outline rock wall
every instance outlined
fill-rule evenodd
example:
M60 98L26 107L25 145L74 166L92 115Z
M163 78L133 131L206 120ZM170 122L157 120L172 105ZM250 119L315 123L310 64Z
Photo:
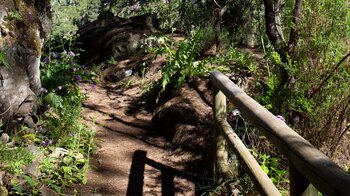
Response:
M13 117L27 115L33 112L35 108L37 95L40 94L41 89L40 74L40 61L43 44L45 39L48 35L51 25L50 4L50 0L0 0L0 118L4 124L10 123Z

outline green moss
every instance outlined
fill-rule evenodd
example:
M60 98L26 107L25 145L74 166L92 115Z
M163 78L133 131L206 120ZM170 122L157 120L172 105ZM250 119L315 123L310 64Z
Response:
M13 12L9 12L5 19L7 20L11 20L9 21L13 20L17 22L22 22L23 20L23 18L21 14L17 11L11 11Z
M41 43L40 39L37 35L38 30L39 32L40 23L37 12L34 5L34 1L26 2L28 1L20 0L14 0L14 9L17 10L12 12L14 13L18 13L22 18L22 20L17 20L11 21L13 27L15 28L13 29L16 33L16 41L17 43L26 47L31 48L35 51L35 55L38 56L41 52Z

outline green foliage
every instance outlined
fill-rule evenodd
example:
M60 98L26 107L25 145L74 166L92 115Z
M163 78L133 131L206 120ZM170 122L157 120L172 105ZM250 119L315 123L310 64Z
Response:
M22 22L24 20L21 14L17 11L11 11L13 12L9 12L5 19L8 20L12 21L12 20L16 22Z
M50 37L56 39L70 40L68 39L77 33L78 27L87 22L90 22L96 19L102 8L101 1L97 0L90 0L68 1L63 1L51 0L52 12L53 10L52 17L52 31Z
M288 170L285 158L278 153L276 148L274 148L270 142L263 136L261 134L257 128L249 124L243 117L237 109L230 111L227 118L234 131L248 148L263 170L268 176L278 189L283 193L287 193L289 181L288 176ZM240 176L240 180L244 188L245 193L254 192L254 187L251 181L243 178L245 178L244 176ZM229 108L231 107L229 104Z
M46 157L41 163L40 167L42 174L42 181L46 183L49 187L53 188L56 192L61 193L62 191L62 187L66 187L76 183L86 183L87 181L86 173L88 168L88 159L81 154L77 152L71 152L60 160L50 157Z
M3 51L0 51L0 63L4 65L6 65L6 62L4 56Z
M344 164L343 168L345 172L350 173L349 167L345 164Z
M233 182L233 180L226 180L222 182L217 181L212 179L210 179L203 177L204 180L209 181L208 184L209 185L199 185L199 190L202 194L201 195L213 196L220 195L228 195L230 194L230 190L227 188L229 184Z
M231 45L228 49L224 51L219 53L214 57L210 57L210 58L206 60L220 69L220 67L228 67L232 70L236 71L237 72L242 71L242 69L246 69L246 68L251 72L256 72L258 68L258 64L252 60L251 56L248 54L243 52L238 49L233 45Z
M350 86L349 79L349 61L347 60L341 64L336 68L338 62L350 51L348 46L350 36L347 30L350 28L349 6L347 1L338 1L320 0L322 1L303 2L302 15L299 27L299 36L298 43L293 53L288 56L288 62L283 62L277 53L267 44L266 60L267 64L265 71L266 80L262 86L261 93L258 99L272 111L283 114L295 129L317 146L324 146L324 149L328 149L326 153L330 156L334 154L346 128L346 122L350 119L349 115L350 109L346 106L350 99L350 94L348 90ZM285 27L290 27L292 17L291 16L294 4L294 1L287 1L285 5L282 17ZM281 74L282 69L286 70L289 78L284 78Z
M78 52L69 50L68 52L64 49L64 44L58 48L64 51L60 53L54 52L49 51L50 53L44 55L41 72L41 77L43 86L50 92L62 93L67 94L77 94L77 88L76 84L80 82L87 81L95 80L95 76L94 73L89 73L84 65L78 65L77 60ZM75 41L70 41L69 45L74 43L71 43ZM57 51L57 49L53 48L54 49ZM70 47L67 48L70 49Z
M156 92L152 92L159 96L159 93L164 92L167 88L172 87L180 88L184 85L188 78L195 76L208 76L211 70L216 69L223 70L226 68L223 66L218 66L214 67L211 63L213 60L209 59L205 60L199 60L198 58L205 44L205 32L202 28L198 30L193 32L186 40L177 42L173 41L166 37L161 37L156 39L159 46L158 48L152 48L151 50L156 52L157 55L166 55L166 63L162 69L162 76L159 80L154 82L150 90L151 91L158 91ZM155 39L151 37L150 39Z
M0 143L0 155L1 153L0 159L0 163L2 163L0 167L1 170L4 170L9 172L12 174L16 175L23 174L23 166L24 166L32 162L33 158L34 158L32 154L24 147L20 146L12 147L8 145L6 145L1 142Z
M126 1L115 1L112 7L112 11L119 16L128 18L134 16L150 13L155 14L159 20L161 29L175 30L177 29L185 32L189 32L195 28L205 25L209 18L211 13L206 5L206 1L167 1L169 2L155 0L151 0L143 3L139 1L133 3Z
M82 82L92 83L94 76L83 66L78 65L76 62L77 54L71 51L58 54L52 52L43 60L41 73L43 86L48 90L47 94L42 97L43 104L49 105L50 109L47 111L42 119L42 124L48 131L47 137L51 138L56 146L67 150L68 154L62 159L58 161L57 159L50 157L46 157L41 163L40 167L43 174L42 180L57 192L61 192L61 187L65 187L75 183L86 183L86 172L88 167L89 155L94 149L94 134L88 127L80 122L82 108L81 103L85 99L85 95L80 93L78 85Z
M163 67L162 71L162 75L161 84L163 91L170 82L174 82L176 86L180 87L184 84L187 77L198 75L203 75L207 73L206 66L203 62L197 61L196 62L196 58L201 50L202 46L200 41L203 39L203 35L201 31L197 31L192 34L187 40L180 42L175 51L173 48L173 41L169 45L169 40L164 37L159 40L159 43L163 44L163 46L158 52L158 54L169 54L167 60L167 64Z
M6 50L1 50L0 48L0 66L3 65L8 68L9 68L9 65L6 53Z
M281 160L280 158L272 157L270 155L263 153L261 154L252 149L252 153L254 157L258 160L260 165L263 170L270 178L275 185L281 190L282 190L286 191L285 187L281 186L283 182L284 184L282 185L285 185L285 183L289 183L289 180L287 176L288 172L287 168L282 168L281 165Z
M81 122L82 101L86 98L84 94L80 93L78 85L82 82L91 83L94 76L88 72L84 66L80 66L76 62L77 55L70 51L58 54L53 52L42 55L45 57L41 65L41 69L43 89L40 99L44 108L48 109L40 117L38 125L36 129L29 132L29 128L23 127L11 137L16 146L0 144L0 164L2 168L15 176L19 176L20 181L15 177L11 182L11 194L24 195L41 195L40 190L44 185L62 194L62 189L76 183L87 183L86 173L89 163L89 157L95 147L94 138L94 133L85 125ZM23 168L34 161L39 161L40 178L34 178L33 176L26 174ZM28 152L28 144L35 146L41 157L34 157L32 153ZM56 150L64 152L61 156L55 155Z

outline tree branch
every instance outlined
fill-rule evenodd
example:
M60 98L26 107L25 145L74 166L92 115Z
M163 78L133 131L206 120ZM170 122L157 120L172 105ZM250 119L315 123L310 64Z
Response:
M293 26L290 31L290 35L288 45L288 54L290 55L294 53L294 49L297 44L298 39L299 35L298 29L299 30L298 26L301 19L301 14L302 0L296 0L295 2L293 14L293 21L292 19Z
M326 78L324 78L320 84L316 89L312 91L308 97L310 99L317 93L318 93L324 84L330 79L333 74L340 66L350 55L350 52L342 58L333 68L329 74L328 74Z

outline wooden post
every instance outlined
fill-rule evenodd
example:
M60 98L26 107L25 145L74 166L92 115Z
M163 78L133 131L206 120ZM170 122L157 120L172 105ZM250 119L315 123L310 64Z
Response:
M297 170L293 164L294 163L289 162L289 170L290 190L290 195L293 196L318 196L318 190Z
M226 120L226 96L220 91L215 87L213 87L214 93L214 112L213 110L214 118L214 140L215 144L214 161L214 172L215 172L219 171L224 177L228 178L232 177L228 162L227 142L223 134L218 127L219 122L225 120Z
M226 95L226 96L245 117L253 124L261 130L264 134L290 161L291 165L290 170L293 195L303 194L309 185L309 184L300 183L303 188L295 188L299 183L299 172L302 173L302 178L306 178L308 182L312 183L323 195L341 195L348 196L350 192L350 175L348 174L328 157L294 131L286 124L277 118L267 110L250 97L241 89L234 84L231 80L221 73L217 71L213 71L210 76L210 79L215 86Z
M278 190L267 175L262 169L261 167L250 152L243 143L227 121L222 121L218 123L218 127L224 135L226 139L228 146L233 150L237 157L234 161L240 161L239 164L243 166L246 172L250 177L254 184L256 188L262 196L281 196ZM231 169L232 172L236 172L231 174L235 177L238 173L238 168ZM234 188L236 187L231 187Z
M290 195L293 196L301 196L307 188L310 183L309 182L295 167L293 164L294 163L289 162L289 171L290 189Z

